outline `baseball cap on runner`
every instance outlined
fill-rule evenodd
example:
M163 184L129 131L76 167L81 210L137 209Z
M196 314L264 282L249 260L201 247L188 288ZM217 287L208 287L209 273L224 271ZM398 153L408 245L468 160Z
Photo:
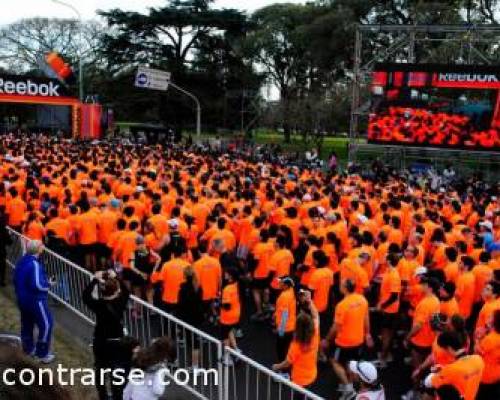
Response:
M376 367L372 363L365 361L359 361L351 360L349 363L349 368L351 372L359 376L362 381L369 384L373 384L377 382L378 378L378 373Z
M493 229L493 225L491 221L483 221L479 223L479 226L484 227L491 231Z
M294 282L292 278L288 276L284 277L279 278L279 281L284 284L290 287L294 287L295 286Z

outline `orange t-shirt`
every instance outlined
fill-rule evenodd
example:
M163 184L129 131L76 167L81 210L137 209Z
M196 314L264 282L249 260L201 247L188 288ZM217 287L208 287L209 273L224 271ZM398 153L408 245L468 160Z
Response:
M134 253L137 247L136 240L138 233L134 231L124 231L126 232L119 236L119 240L116 247L118 252L120 253L119 260L123 267L128 269L130 266L130 262L134 255Z
M152 284L161 281L163 282L162 299L165 303L172 304L178 304L178 296L181 286L184 281L184 269L191 264L181 258L173 258L173 259L165 263L160 271L154 271L151 277Z
M69 221L59 217L51 219L46 225L46 229L48 233L49 230L53 231L58 238L63 240L68 243L70 235L71 227Z
M432 376L432 386L438 388L444 385L453 385L459 392L463 396L464 400L475 400L484 370L485 364L480 355L472 355L460 358L454 362L445 366L437 373Z
M313 292L313 301L319 313L326 311L329 303L329 298L330 290L332 286L334 281L334 277L333 273L328 267L313 270L308 286Z
M32 221L26 226L24 234L30 239L33 240L43 240L44 235L45 231L42 223L37 221Z
M79 242L84 245L93 244L97 242L97 224L98 218L94 212L89 211L79 216L80 223L79 228Z
M491 268L487 265L483 264L480 264L473 267L472 272L475 278L475 283L474 302L478 302L481 301L481 294L485 286L489 282L493 279L493 272Z
M310 344L306 346L303 345L294 340L291 344L287 356L287 360L291 365L291 381L300 386L307 386L311 384L316 380L317 374L317 360L319 343L320 339L319 328L317 324L315 328L315 333Z
M367 317L369 309L368 302L364 296L360 294L354 293L348 295L340 302L336 305L334 320L339 329L335 338L335 342L338 346L345 347L356 347L363 344L366 332L365 331L365 318Z
M390 268L383 274L380 290L380 298L379 305L381 305L387 301L390 297L392 293L398 293L398 299L386 308L382 312L393 314L398 312L400 303L401 287L401 279L398 270L395 268Z
M415 310L413 321L413 325L414 327L417 323L421 325L421 329L411 338L411 342L416 345L422 347L431 347L436 337L436 333L431 329L430 321L432 316L440 312L440 302L436 296L432 295L432 296L423 298L418 304Z
M24 220L27 207L26 203L22 200L17 197L8 201L7 201L5 213L8 214L8 224L11 226L20 226Z
M474 300L475 290L475 277L473 273L469 271L464 273L458 277L456 284L456 290L455 295L458 301L459 305L460 313L464 318L468 318L471 313Z
M222 304L228 304L231 306L227 309L221 306L220 323L223 325L234 325L238 323L240 319L241 309L239 294L238 283L232 283L223 288L222 295Z
M112 233L116 230L116 226L118 218L118 215L114 212L110 210L106 210L99 215L98 222L98 242L104 244L108 243L110 237Z
M491 332L480 341L477 351L482 357L487 368L484 369L481 382L485 384L494 384L500 382L500 333L495 332Z
M281 328L283 312L287 312L287 320L284 328L284 332L289 333L295 331L296 319L296 299L293 287L280 292L282 293L277 297L275 315L276 328Z
M356 288L356 293L362 294L367 287L368 289L369 283L368 276L366 272L359 264L356 260L345 258L340 265L340 278L341 284L347 279L351 280L355 282Z
M449 320L452 316L459 314L459 307L458 303L454 297L447 301L442 301L440 304L440 313L445 314Z
M277 250L271 257L269 263L269 270L275 272L275 276L271 284L271 288L278 289L279 285L278 279L286 276L290 275L290 268L294 261L293 255L291 251L285 248Z
M217 298L222 278L222 272L221 265L218 259L204 254L200 259L193 263L193 267L200 283L202 290L203 301L212 300Z
M258 263L256 268L254 271L253 275L255 279L264 279L268 277L269 273L269 267L270 259L274 250L274 245L270 242L265 243L257 243L253 250L253 254Z

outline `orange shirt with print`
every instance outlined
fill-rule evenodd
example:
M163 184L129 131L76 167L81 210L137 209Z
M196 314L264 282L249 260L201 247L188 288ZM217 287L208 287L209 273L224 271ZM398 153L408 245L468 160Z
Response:
M272 255L274 251L274 247L273 243L269 242L264 243L260 242L254 247L253 251L253 255L257 262L257 266L253 273L253 277L256 279L264 279L269 276L270 268L270 260Z
M477 351L483 358L486 367L483 372L481 382L485 384L498 384L500 381L500 333L493 331L483 338L480 342Z
M296 300L295 293L293 288L289 288L282 291L278 297L276 303L275 314L275 318L276 328L279 330L282 324L283 313L286 312L287 314L287 318L284 329L284 333L289 333L295 331L296 319Z
M472 355L460 358L454 362L445 366L437 373L433 375L431 380L433 388L438 388L444 385L451 385L455 387L463 397L464 400L475 400L479 387L485 366L485 364L481 356L477 355Z
M70 222L65 219L59 217L55 217L46 224L46 228L47 232L52 230L58 238L64 240L67 244L69 241L70 233L71 229Z
M291 365L291 380L296 384L303 387L311 384L316 380L317 374L317 362L319 342L320 340L319 326L316 324L314 335L310 344L306 345L301 344L295 340L293 340L289 348L287 356L287 360Z
M338 331L335 340L335 344L342 347L356 347L362 345L366 334L365 329L365 319L367 316L369 311L368 302L364 296L356 293L348 294L343 300L339 302L335 308L334 320L336 325L338 326Z
M459 311L459 306L457 301L453 296L453 298L447 301L441 301L440 306L440 313L446 315L448 319L449 320L450 320L452 316L459 314L460 310Z
M163 282L162 295L162 300L168 304L178 304L178 297L181 285L184 281L184 269L190 265L187 261L180 258L173 258L173 259L165 263L160 271L155 271L151 276L151 283Z
M291 275L290 274L290 268L294 261L293 255L291 251L285 248L284 249L280 249L274 252L271 257L269 263L269 270L275 272L275 276L271 284L271 288L278 289L279 287L279 278Z
M436 333L432 330L430 322L432 315L440 313L440 303L437 297L433 295L424 298L418 303L415 310L413 320L413 326L420 324L422 328L411 338L411 342L416 345L422 347L431 347L436 337Z
M456 288L455 297L457 298L459 306L461 317L468 318L471 314L474 301L475 291L475 278L474 274L470 271L468 271L459 276L456 283Z
M241 313L241 308L239 296L239 289L237 283L231 283L224 287L222 291L222 296L221 303L230 305L227 309L225 307L221 307L220 322L223 325L235 325L239 322Z
M222 270L221 265L218 259L209 255L205 255L192 264L199 281L202 291L203 300L207 301L210 300L214 300L217 298L222 279Z
M80 218L79 231L79 243L83 245L95 244L97 241L97 225L98 219L96 214L90 210L90 211L80 215L79 220Z
M487 265L483 264L479 264L473 267L472 272L475 278L475 283L474 302L481 302L481 294L486 284L490 282L493 278L493 272L491 268Z
M334 282L334 276L332 271L328 268L319 268L315 269L311 276L308 286L313 292L313 301L319 313L326 311L329 303L330 294L330 290Z
M401 293L401 279L398 270L395 268L390 268L383 274L380 290L380 296L379 305L384 304L390 297L392 293L397 293L398 299L390 305L382 310L382 311L386 313L393 314L397 313L399 309Z

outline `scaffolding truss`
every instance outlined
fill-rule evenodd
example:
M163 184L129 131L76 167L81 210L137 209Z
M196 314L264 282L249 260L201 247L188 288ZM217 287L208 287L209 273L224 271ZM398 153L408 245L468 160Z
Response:
M425 45L437 42L449 43L460 44L455 59L455 63L464 65L490 65L492 62L483 48L491 50L493 46L500 46L500 26L486 25L396 25L361 24L357 26L355 37L354 62L352 81L352 92L351 115L349 137L349 161L356 161L360 140L360 120L368 116L370 107L370 96L369 91L362 92L369 84L372 70L376 63L381 62L427 63ZM376 56L363 58L370 40L377 43L379 47ZM499 153L493 153L494 157L500 157ZM420 45L419 54L417 54L417 45ZM383 40L387 42L385 46Z

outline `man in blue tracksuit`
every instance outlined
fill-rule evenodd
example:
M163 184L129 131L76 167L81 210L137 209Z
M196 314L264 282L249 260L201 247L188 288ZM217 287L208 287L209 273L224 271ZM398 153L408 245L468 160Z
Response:
M45 269L40 260L39 257L44 247L40 241L30 241L27 245L27 253L17 262L14 273L14 282L18 306L20 310L21 318L21 334L23 349L26 354L34 355L45 363L49 363L53 361L54 355L49 353L50 347L53 324L53 319L50 311L48 307L48 292L50 283L46 275ZM38 329L38 342L34 345L34 326L36 325Z

